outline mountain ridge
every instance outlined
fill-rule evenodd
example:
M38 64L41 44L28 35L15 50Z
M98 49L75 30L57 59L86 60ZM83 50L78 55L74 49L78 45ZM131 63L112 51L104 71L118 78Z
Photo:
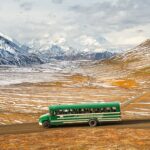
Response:
M25 47L20 47L20 45L18 45L10 38L2 37L4 36L0 35L0 65L9 65L26 66L36 64L41 64L42 62L39 57L34 54L30 53L28 53L28 49L25 49Z
M76 50L70 47L68 51L68 48L66 51L65 47L62 47L58 45L54 44L51 46L47 46L47 48L43 47L39 48L42 50L37 49L36 46L31 48L25 45L22 45L17 41L1 33L0 34L0 65L11 65L24 66L28 66L38 64L47 63L51 62L52 59L61 60L65 60L69 61L76 60L97 60L106 59L110 58L116 54L117 53L112 53L107 51L101 52L96 52L92 51L88 52L83 52L79 50Z

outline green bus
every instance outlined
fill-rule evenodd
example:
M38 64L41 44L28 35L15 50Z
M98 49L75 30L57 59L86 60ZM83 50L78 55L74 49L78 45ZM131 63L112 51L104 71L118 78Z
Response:
M91 103L73 104L59 105L55 105L49 106L49 113L42 115L39 119L39 125L41 125L44 127L48 128L52 126L59 125L77 123L88 123L89 125L89 126L93 127L101 123L102 122L119 121L121 120L121 116L120 103L118 102L100 102L98 103Z

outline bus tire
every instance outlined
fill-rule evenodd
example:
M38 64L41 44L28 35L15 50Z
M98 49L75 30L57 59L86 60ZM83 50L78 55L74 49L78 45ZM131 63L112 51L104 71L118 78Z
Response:
M97 119L91 119L91 121L90 119L88 123L90 127L94 127L97 126L98 122Z
M44 128L50 128L50 126L51 126L49 121L44 121L42 125Z

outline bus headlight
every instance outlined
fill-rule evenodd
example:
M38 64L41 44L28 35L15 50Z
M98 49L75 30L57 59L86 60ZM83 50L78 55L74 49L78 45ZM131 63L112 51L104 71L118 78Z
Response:
M39 122L39 125L42 126L42 124L43 123Z

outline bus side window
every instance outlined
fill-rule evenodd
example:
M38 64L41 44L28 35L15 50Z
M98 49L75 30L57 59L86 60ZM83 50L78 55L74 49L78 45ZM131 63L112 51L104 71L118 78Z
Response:
M78 109L74 109L75 114L78 114Z
M98 108L98 113L101 113L101 108Z
M104 112L107 112L107 108L104 108Z
M87 113L87 108L84 108L84 113Z
M69 110L67 109L65 109L64 112L64 114L68 114Z
M111 110L112 108L112 112L116 112L116 107L112 107Z
M101 112L101 108L97 108L97 113L100 113Z
M52 116L56 116L56 111L53 111L52 114Z
M69 112L69 114L73 114L73 109L70 109Z
M81 109L79 107L78 111L79 115L81 113Z
M84 109L84 113L87 113L87 109L85 107Z
M106 112L107 111L106 108L102 108L102 112Z
M80 110L78 109L76 109L76 113L79 114L80 112Z
M110 112L111 110L108 106L106 109L106 112Z
M72 109L72 114L75 114L75 109Z
M90 113L94 113L94 109L92 107L90 110Z
M54 111L51 110L50 113L51 117L52 116L54 115Z
M104 108L99 109L102 111L100 112L104 112Z
M89 107L87 110L87 113L90 113L91 111Z
M93 108L93 113L96 113L97 111L97 109L95 108Z
M59 115L64 113L63 112L62 110L58 110L58 113Z
M96 108L95 111L95 113L99 113L99 108Z
M54 112L55 117L58 113L58 111L56 109Z
M85 113L85 109L81 109L81 113Z

